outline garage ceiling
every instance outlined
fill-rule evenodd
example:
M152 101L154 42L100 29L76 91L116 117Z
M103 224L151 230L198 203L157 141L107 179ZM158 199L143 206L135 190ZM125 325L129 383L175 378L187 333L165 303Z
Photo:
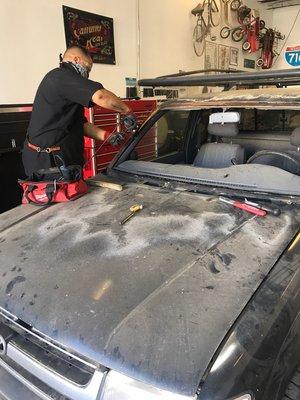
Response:
M264 3L270 6L269 9L274 9L278 8L289 7L293 6L300 5L300 0L259 0L260 3Z

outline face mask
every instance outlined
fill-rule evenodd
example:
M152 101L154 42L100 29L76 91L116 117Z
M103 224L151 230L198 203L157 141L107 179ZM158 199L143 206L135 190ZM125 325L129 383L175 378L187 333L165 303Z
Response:
M82 76L82 77L87 78L89 77L89 73L88 69L84 66L78 63L72 62L70 62L70 63L76 71L77 72Z

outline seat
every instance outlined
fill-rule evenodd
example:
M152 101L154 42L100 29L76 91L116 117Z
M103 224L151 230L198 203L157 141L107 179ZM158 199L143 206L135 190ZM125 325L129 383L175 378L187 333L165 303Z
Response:
M282 169L293 174L300 175L300 127L296 127L292 133L290 139L290 144L295 147L295 150L283 152L274 152L266 150L263 150L255 153L247 162L248 164L253 158L253 163L274 166ZM294 161L290 160L289 157L290 156ZM284 157L285 153L287 157Z
M290 153L295 155L298 156L300 155L300 127L296 127L298 128L295 128L291 135L290 140L290 144L296 148L296 150L290 152Z
M194 16L198 16L198 15L203 13L204 9L203 4L201 3L199 3L195 8L191 10L191 12Z
M193 166L205 168L225 168L237 164L245 164L245 151L243 147L238 144L222 143L215 142L213 143L207 143L201 146L193 162ZM238 133L238 127L237 123L226 123L222 124L215 123L208 125L208 134L219 137L235 137Z

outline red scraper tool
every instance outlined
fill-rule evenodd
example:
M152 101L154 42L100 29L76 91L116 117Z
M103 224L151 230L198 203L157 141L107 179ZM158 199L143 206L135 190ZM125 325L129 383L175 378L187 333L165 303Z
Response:
M219 199L220 201L225 203L230 204L235 207L250 213L258 216L262 217L266 216L267 212L266 211L243 202L238 201L224 198L225 197L219 197Z

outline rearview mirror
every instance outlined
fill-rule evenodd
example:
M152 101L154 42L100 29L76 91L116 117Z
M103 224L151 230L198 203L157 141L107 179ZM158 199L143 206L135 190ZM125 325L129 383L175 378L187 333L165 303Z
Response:
M235 123L239 123L240 121L240 113L236 112L221 112L217 113L214 113L209 116L209 124L216 124Z

